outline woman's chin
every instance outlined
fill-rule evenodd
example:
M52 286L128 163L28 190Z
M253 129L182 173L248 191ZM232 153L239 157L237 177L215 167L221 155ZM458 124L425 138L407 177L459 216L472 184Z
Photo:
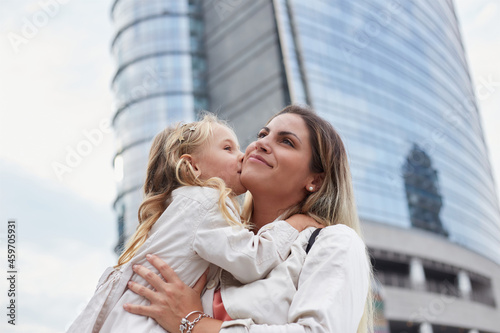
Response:
M253 171L248 171L242 172L240 176L240 181L243 187L250 191L250 188L256 185L257 182L257 184L262 182L262 175L259 175L259 173L252 170Z

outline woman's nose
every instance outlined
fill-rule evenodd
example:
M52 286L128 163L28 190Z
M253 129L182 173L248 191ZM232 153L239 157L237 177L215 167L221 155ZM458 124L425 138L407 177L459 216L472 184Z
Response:
M256 150L260 150L267 153L271 151L267 137L265 137L256 141L256 146L255 144Z

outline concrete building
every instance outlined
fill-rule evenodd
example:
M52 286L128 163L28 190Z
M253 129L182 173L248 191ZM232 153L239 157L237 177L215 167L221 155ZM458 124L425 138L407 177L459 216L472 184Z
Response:
M118 196L115 203L121 242L135 230L150 139L162 128L178 121L192 121L200 109L213 110L233 124L243 147L253 140L258 130L270 116L289 103L308 103L323 117L329 120L343 137L350 156L357 202L367 244L370 248L385 307L385 314L391 332L499 332L500 303L500 210L458 23L452 1L443 0L433 1L372 0L368 1L270 0L158 1L116 0L111 10L117 31L111 48L118 65L112 85L118 102L114 123L118 144L114 161L117 174L124 177L118 182Z

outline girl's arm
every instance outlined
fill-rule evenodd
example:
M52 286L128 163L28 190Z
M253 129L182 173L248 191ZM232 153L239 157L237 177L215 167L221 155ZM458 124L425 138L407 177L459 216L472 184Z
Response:
M289 255L291 246L301 231L308 226L321 226L311 218L304 215L296 215L290 218L290 223L283 221L277 221L266 225L256 234L247 229L237 226L230 226L219 211L218 207L214 205L198 225L193 237L192 248L200 257L231 273L238 280L244 284L263 278L276 266L285 260Z

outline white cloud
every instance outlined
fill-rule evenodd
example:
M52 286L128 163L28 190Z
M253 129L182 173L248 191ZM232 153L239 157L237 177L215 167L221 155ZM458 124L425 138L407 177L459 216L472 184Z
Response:
M58 183L33 175L17 165L3 161L0 165L0 221L5 221L9 218L17 219L16 234L16 250L18 274L18 319L15 331L2 320L0 327L2 332L62 332L75 317L93 294L98 279L106 267L114 265L117 259L112 250L117 238L115 220L109 203L100 204L85 199ZM0 244L6 244L6 223L0 223ZM5 294L7 279L0 279L0 291ZM6 262L6 251L0 251L0 262ZM0 307L6 306L7 297L0 297Z
M479 27L483 26L487 24L497 15L498 5L498 4L492 1L483 5L481 10L476 16L474 19L474 24Z
M477 92L477 99L482 118L484 133L490 155L490 160L493 167L493 175L496 181L497 192L500 196L500 135L498 131L500 124L500 66L498 60L500 56L500 11L497 3L493 1L461 0L456 0L455 5L461 28L462 36L469 61L470 72ZM493 82L486 89L484 82Z
M112 33L108 15L109 4L97 2L69 2L59 7L57 15L50 19L27 44L20 45L18 54L14 52L8 38L1 38L0 43L2 58L0 62L0 108L1 112L0 131L0 141L10 143L0 148L0 158L19 164L39 176L56 181L60 181L53 169L53 162L64 163L68 147L74 148L86 138L81 132L98 128L102 119L110 120L112 116L112 97L109 85L112 75L113 67L109 50L109 39L101 37L106 34L111 38ZM72 172L68 177L63 177L63 184L91 200L109 201L115 194L111 163L114 148L112 134L106 134L102 143L95 147ZM41 10L39 2L10 3L13 14L0 29L0 35L4 37L10 32L21 33L24 20L32 18L33 14ZM86 15L94 17L98 23L90 26L88 20L78 19Z
M103 253L101 248L91 246L77 239L56 240L54 246L60 249L57 253L44 247L43 243L22 243L19 251L18 294L17 302L18 306L16 328L26 332L63 332L72 321L94 293L94 289L100 276L106 267L115 264L116 258L110 253ZM1 290L5 290L6 286L2 286Z

